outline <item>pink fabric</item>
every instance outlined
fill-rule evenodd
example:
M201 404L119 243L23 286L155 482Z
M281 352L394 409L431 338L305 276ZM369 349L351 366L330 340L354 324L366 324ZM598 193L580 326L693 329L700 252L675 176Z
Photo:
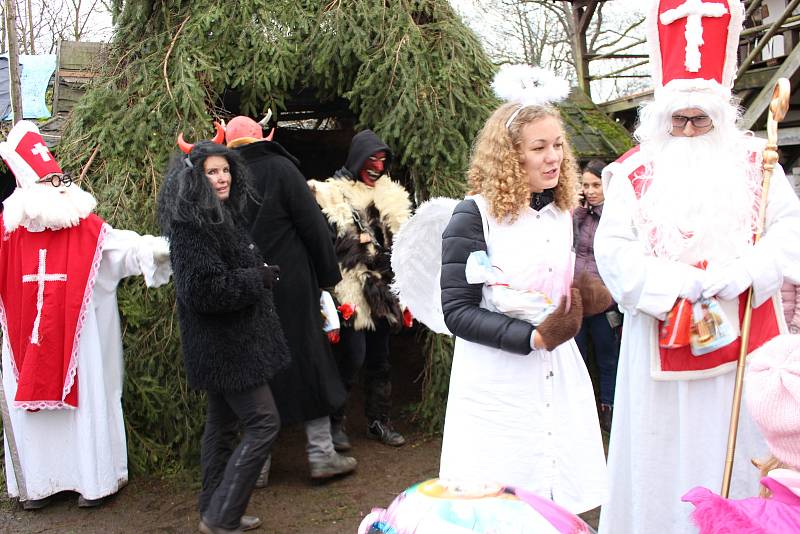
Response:
M702 487L695 487L682 497L682 501L691 503L696 507L691 517L694 522L699 528L699 534L784 534L800 532L800 499L775 480L766 477L760 482L774 492L774 497L766 499L755 497L739 500L725 499Z
M580 519L566 510L562 508L552 501L520 488L514 488L513 491L517 497L528 504L552 524L555 529L560 533L565 534L589 534L588 526Z
M745 381L745 398L748 410L762 433L770 451L776 458L794 468L800 467L800 391L800 335L782 334L769 341L751 354Z
M785 319L791 333L800 333L800 292L798 286L786 280L781 289L783 308Z

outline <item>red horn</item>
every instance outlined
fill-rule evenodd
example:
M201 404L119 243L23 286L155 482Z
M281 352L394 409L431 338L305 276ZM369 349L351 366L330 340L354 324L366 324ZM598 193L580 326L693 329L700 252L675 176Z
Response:
M194 145L186 142L183 137L182 131L178 136L177 140L177 144L180 149L186 154L190 153Z
M272 128L269 134L265 139L268 141L272 141L274 136L275 130L275 128Z
M220 123L215 121L214 125L216 129L216 134L212 141L217 144L223 144L225 137L225 129Z

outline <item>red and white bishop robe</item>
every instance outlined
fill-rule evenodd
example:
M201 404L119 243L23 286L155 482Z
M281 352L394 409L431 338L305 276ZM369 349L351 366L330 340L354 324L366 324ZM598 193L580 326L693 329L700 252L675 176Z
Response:
M108 229L103 220L92 213L77 226L63 229L33 232L22 226L7 235L2 231L3 239L0 243L0 317L4 335L9 344L17 388L14 404L17 408L40 409L76 408L78 404L77 366L80 337L90 303L100 261L103 241Z

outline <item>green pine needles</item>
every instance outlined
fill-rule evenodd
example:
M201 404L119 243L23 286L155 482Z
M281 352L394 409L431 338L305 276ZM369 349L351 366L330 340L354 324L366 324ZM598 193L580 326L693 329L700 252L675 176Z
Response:
M471 142L496 102L489 88L494 69L473 33L463 25L446 0L388 1L364 0L313 2L309 0L179 1L115 0L114 13L117 30L104 71L74 109L58 152L66 169L82 169L95 152L84 186L97 196L101 215L114 227L158 234L155 218L156 196L179 130L191 141L212 137L212 120L239 114L261 117L270 106L279 114L292 94L310 88L322 103L343 96L360 126L372 128L394 149L418 201L437 196L461 197ZM118 296L123 319L126 366L124 399L131 470L163 474L177 471L197 461L204 414L201 396L187 388L183 373L172 286L149 291L138 278L122 283ZM425 341L428 362L420 413L431 429L440 428L444 412L452 353L452 341L427 333ZM234 90L241 98L238 110L222 109L223 95Z

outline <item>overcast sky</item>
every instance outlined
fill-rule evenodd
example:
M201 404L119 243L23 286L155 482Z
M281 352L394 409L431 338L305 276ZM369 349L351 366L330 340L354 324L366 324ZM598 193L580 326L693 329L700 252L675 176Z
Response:
M492 56L491 43L498 28L510 23L508 18L504 18L496 12L487 13L485 9L476 8L476 4L490 5L490 0L479 2L472 0L450 0L452 5L464 20L483 41L488 53ZM604 101L647 88L650 84L649 69L647 65L638 67L636 74L645 74L646 78L628 79L620 79L616 83L604 80L592 82L592 96L598 101ZM647 2L642 0L610 0L604 3L603 10L604 21L609 22L619 21L621 26L625 26L627 21L642 17L647 7ZM641 58L634 60L599 60L592 63L590 68L593 75L614 71L632 62L641 62ZM631 35L632 39L641 39L644 35L643 27L639 26ZM641 46L624 52L635 54L646 54L646 47ZM510 43L514 40L506 40L502 44ZM603 27L610 27L608 23Z

